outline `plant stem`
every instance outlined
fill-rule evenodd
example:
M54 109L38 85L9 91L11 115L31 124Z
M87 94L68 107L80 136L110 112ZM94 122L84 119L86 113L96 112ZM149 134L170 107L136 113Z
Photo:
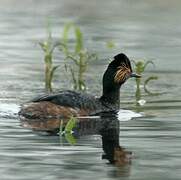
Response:
M140 90L141 79L137 78L136 79L136 91L135 95L136 99L136 103L138 103L138 102L141 98L141 88Z
M52 62L52 55L51 54L47 54L46 56L45 54L45 87L46 91L51 92L52 92L51 77Z

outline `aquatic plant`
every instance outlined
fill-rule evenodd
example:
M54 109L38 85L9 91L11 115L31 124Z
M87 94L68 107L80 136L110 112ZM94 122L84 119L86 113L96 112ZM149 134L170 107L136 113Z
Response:
M152 95L159 95L162 93L155 93L154 91L154 93L149 90L148 91L147 85L150 81L155 80L159 79L158 78L157 76L151 76L145 80L144 85L144 90L147 94Z
M75 138L73 134L69 133L65 133L65 138L69 144L74 145L77 143L77 139Z
M39 42L39 44L44 53L45 72L45 88L47 92L52 92L52 82L54 74L56 70L59 66L60 65L53 65L53 53L56 47L58 47L63 44L59 42L53 42L52 35L49 25L48 27L48 36L46 40L42 42Z
M138 74L142 75L146 69L146 67L150 64L154 65L154 66L156 65L152 62L154 61L148 61L140 60L136 61L132 60L133 64L134 62L135 68L135 72ZM141 100L141 95L142 97L141 90L142 78L137 78L135 79L136 83L136 90L135 95L137 104L140 105L142 105L146 102L143 100ZM150 95L157 95L157 93L151 93L146 86L147 86L148 83L152 80L156 80L159 78L156 76L151 76L149 77L145 80L143 84L144 84L144 89L145 93L149 94Z
M112 49L116 47L115 42L112 40L110 40L106 42L106 46L108 49Z
M65 130L63 130L67 133L72 133L73 131L73 129L76 125L77 119L75 117L71 116L65 127Z
M60 121L59 135L64 136L65 136L65 138L67 141L68 142L73 145L74 144L76 143L76 139L73 135L73 130L76 126L77 122L77 118L72 116L71 116L66 125L65 126L64 128L63 124L63 120Z
M73 88L76 90L82 91L86 89L85 76L88 66L88 62L91 60L93 60L97 59L97 55L95 53L91 53L84 47L83 38L83 34L78 26L77 26L72 23L69 23L65 25L62 38L61 39L62 44L63 42L63 46L60 47L60 50L64 53L65 57L65 68L68 73L69 71L73 84ZM69 47L69 32L72 28L73 29L75 37L75 44L73 50L71 49L73 48ZM73 63L68 63L67 61L69 58L72 62Z

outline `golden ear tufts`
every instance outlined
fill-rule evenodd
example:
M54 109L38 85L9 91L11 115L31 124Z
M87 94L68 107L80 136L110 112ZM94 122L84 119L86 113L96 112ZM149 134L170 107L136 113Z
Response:
M127 68L125 64L120 64L122 65L118 67L118 69L115 74L114 81L114 82L118 83L124 81L125 81L127 75L131 73L131 71L128 67Z

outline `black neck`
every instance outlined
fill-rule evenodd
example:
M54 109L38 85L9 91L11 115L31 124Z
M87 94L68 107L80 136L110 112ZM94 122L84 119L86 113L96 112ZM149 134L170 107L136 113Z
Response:
M113 86L109 88L103 86L103 94L100 99L101 100L103 104L108 105L113 107L110 108L118 109L120 106L120 86Z
M110 64L105 72L103 76L103 93L100 99L100 100L104 106L108 107L109 109L116 110L120 107L120 88L121 86L124 82L117 84L114 79L115 75L116 70L117 72L117 67L115 67Z

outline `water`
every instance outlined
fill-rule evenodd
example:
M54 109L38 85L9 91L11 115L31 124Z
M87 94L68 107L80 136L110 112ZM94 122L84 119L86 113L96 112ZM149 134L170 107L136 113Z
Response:
M177 180L181 179L180 167L181 161L180 151L181 145L181 127L180 123L181 95L181 69L180 52L181 42L180 38L181 32L180 20L181 12L181 1L177 0L170 2L169 0L147 1L139 0L135 2L130 0L112 1L86 1L82 0L76 1L52 0L50 4L49 0L29 0L25 1L19 0L0 0L0 75L1 79L0 84L0 172L2 180L58 179L124 179L139 180L152 179ZM90 49L98 52L101 60L91 64L87 76L89 83L89 93L101 95L101 78L109 58L120 52L124 52L130 57L136 59L143 58L154 60L156 68L150 66L144 76L147 77L153 74L158 76L159 80L151 83L151 90L155 92L162 92L163 94L151 97L143 96L147 103L139 109L134 109L134 95L135 89L133 79L126 83L121 92L121 106L125 109L129 109L127 116L137 111L141 116L128 121L118 121L121 129L115 138L119 137L119 146L125 148L124 152L128 151L132 153L130 158L131 164L127 163L123 166L119 166L108 163L108 159L101 159L106 150L102 148L102 136L96 132L90 135L84 135L78 138L76 143L73 147L63 138L36 133L22 127L18 118L17 113L20 104L43 92L43 64L42 53L37 43L46 37L46 26L47 18L51 20L54 37L59 39L64 23L72 21L78 24L84 32L86 45ZM70 88L69 80L64 77L64 72L60 71L60 77L56 75L54 87L64 89ZM105 44L110 40L115 41L116 49L108 50ZM55 58L55 63L62 62L62 56L57 52ZM125 120L125 111L121 115L123 120ZM110 141L114 140L109 135Z

